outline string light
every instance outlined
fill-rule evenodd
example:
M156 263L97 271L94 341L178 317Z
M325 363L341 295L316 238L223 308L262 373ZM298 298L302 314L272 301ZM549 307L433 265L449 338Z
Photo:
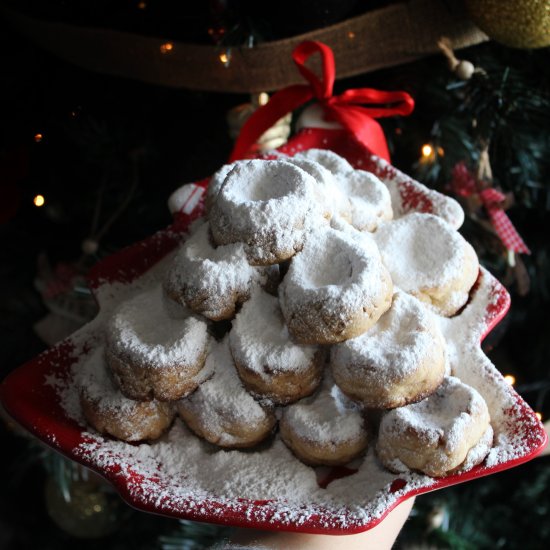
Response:
M43 138L43 135L40 133L36 133L34 136L34 141L37 143L41 142Z
M265 92L261 92L258 97L258 105L262 106L267 104L269 101L269 95Z
M433 147L429 144L424 144L421 149L422 156L426 159L432 156L433 152Z
M220 53L219 58L219 59L226 69L229 66L231 58L231 53L229 49L225 52Z
M350 31L347 33L348 39L352 40L355 39L356 34L354 33L356 32Z
M516 381L516 378L512 375L509 374L504 376L504 380L511 385L514 385Z
M172 51L174 47L174 46L172 43L168 42L166 43L165 43L160 46L160 50L162 54L166 54Z
M70 110L69 114L70 118L75 119L80 116L80 115L82 111L82 107L81 105L77 105L72 109Z
M542 421L542 414L540 412L536 412L535 414L539 421Z
M34 197L33 202L36 207L42 207L45 203L45 199L43 195L42 195L39 194Z
M139 1L137 5L138 9L145 10L147 6L147 3L144 1Z

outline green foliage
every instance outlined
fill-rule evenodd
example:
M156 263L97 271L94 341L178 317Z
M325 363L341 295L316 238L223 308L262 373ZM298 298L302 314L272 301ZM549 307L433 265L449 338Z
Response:
M550 202L547 197L550 191L550 134L547 130L550 125L550 77L547 70L542 70L548 51L520 52L493 45L480 47L464 52L457 52L458 56L471 60L478 69L470 81L460 81L447 70L438 73L423 87L418 109L430 109L433 123L431 138L435 145L443 148L444 155L436 157L434 164L439 166L418 174L443 190L450 178L451 170L456 163L463 160L475 167L481 145L485 142L490 144L490 153L495 182L506 191L513 191L519 204L523 207L531 209L539 208L550 209Z
M489 143L489 153L495 186L513 194L514 203L507 213L532 252L532 256L521 256L530 280L530 291L526 296L512 283L518 275L508 264L504 249L492 233L478 222L484 211L470 212L461 231L474 246L482 263L508 285L512 293L513 305L509 316L505 352L522 385L539 381L536 391L531 389L524 395L534 407L545 413L549 409L544 399L550 383L550 344L546 335L550 333L550 325L545 312L550 305L550 242L547 237L550 232L550 105L550 74L545 68L549 50L527 52L514 50L492 43L456 53L457 57L472 61L478 70L469 81L459 81L448 69L442 58L440 66L425 83L418 97L416 116L421 120L430 120L431 133L423 139L431 142L436 153L429 161L419 161L412 167L417 178L448 194L453 168L458 162L464 162L475 172L482 146Z
M550 512L550 465L547 458L535 461L518 469L474 481L468 483L418 497L412 516L400 538L402 546L420 543L455 550L493 550L498 548L534 550L546 547L550 544L550 524L547 519ZM445 521L439 526L429 526L434 510L444 511Z
M402 121L403 135L413 134L417 158L421 143L432 143L435 153L430 162L418 161L413 166L415 177L448 194L453 166L463 161L475 171L483 143L489 143L489 153L495 186L513 194L515 202L507 213L532 251L531 256L522 256L530 281L530 292L521 296L513 282L513 274L497 238L478 222L483 211L470 212L461 231L476 249L482 264L508 285L512 295L512 307L506 319L489 337L487 342L497 368L515 375L518 380L517 390L545 419L550 416L550 400L546 399L550 388L550 320L546 312L550 306L550 134L550 74L546 67L549 50L528 52L513 50L491 43L455 53L458 58L470 60L480 69L469 82L460 81L449 71L442 57L439 67L432 61L431 73L418 88L415 118ZM417 498L414 515L401 535L405 544L419 543L457 550L508 548L538 549L550 546L550 465L546 457L514 470ZM443 507L447 519L440 527L429 529L429 518L436 507ZM418 133L420 122L428 129L423 135ZM416 72L426 75L421 67Z
M201 550L206 548L210 548L216 543L223 539L230 531L230 528L215 525L184 520L178 522L178 529L167 535L162 535L159 539L161 550Z

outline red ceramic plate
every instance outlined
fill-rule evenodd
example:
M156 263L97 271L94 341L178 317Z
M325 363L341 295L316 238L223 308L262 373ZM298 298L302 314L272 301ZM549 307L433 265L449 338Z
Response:
M546 434L535 414L504 380L481 350L479 342L502 318L509 308L509 295L502 285L483 269L468 304L459 315L444 322L444 331L451 335L459 327L469 326L468 333L456 347L459 359L454 373L465 382L479 389L488 402L495 431L495 445L485 462L471 470L436 480L416 474L401 476L382 471L371 452L364 461L375 472L345 468L316 471L320 488L311 501L294 502L276 495L239 496L203 491L186 492L184 485L195 481L181 476L175 477L160 464L155 471L145 468L135 455L136 446L112 441L92 433L68 417L52 379L58 380L68 379L71 367L78 360L74 340L70 338L17 369L6 378L0 388L0 397L5 408L24 427L41 440L64 455L96 471L112 483L128 503L138 509L173 517L237 526L326 534L350 534L368 530L376 525L399 503L412 496L508 469L534 458L546 445ZM297 134L280 152L287 154L314 147L331 149L345 157L356 167L374 172L389 185L397 213L415 210L438 213L456 227L462 223L463 215L456 202L426 188L372 155L344 131L334 130L306 129ZM190 213L185 205L171 227L104 260L93 269L90 282L96 292L106 282L121 282L131 284L175 248L191 219L201 214L201 201ZM96 345L96 329L83 328L78 336L79 346L88 338L88 347ZM339 486L339 499L318 496ZM206 182L187 188L201 194ZM212 476L225 474L212 471ZM103 297L99 306L106 306Z

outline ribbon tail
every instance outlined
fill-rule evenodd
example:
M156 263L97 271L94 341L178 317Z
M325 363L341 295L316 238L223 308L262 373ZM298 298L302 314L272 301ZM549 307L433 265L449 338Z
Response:
M515 228L513 224L507 215L499 206L493 205L487 207L488 215L497 234L507 249L511 250L517 253L531 254L531 252Z
M248 119L242 128L229 159L229 163L244 158L263 133L267 130L277 121L288 113L293 111L302 105L314 96L310 87L306 85L294 85L279 91L274 94L267 103L254 112Z
M382 128L378 122L368 114L367 114L363 108L349 105L331 105L326 107L327 119L336 121L353 133L357 140L360 142L374 154L387 161L390 162L390 156L385 135Z
M530 254L531 252L515 228L512 222L499 204L505 199L505 195L499 191L493 188L488 188L481 191L480 196L486 209L491 222L497 234L507 249L519 253Z

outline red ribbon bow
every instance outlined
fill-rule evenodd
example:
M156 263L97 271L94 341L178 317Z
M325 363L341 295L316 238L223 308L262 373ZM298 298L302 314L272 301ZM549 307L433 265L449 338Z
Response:
M310 84L293 85L276 92L266 104L253 113L244 125L230 157L230 162L243 158L264 132L289 112L293 111L305 103L314 98L322 105L326 120L337 122L354 134L356 138L375 154L389 161L389 153L386 140L381 125L374 119L396 115L409 115L414 107L414 101L410 95L403 91L387 92L367 88L351 89L338 96L333 96L332 92L335 78L335 65L333 51L326 45L317 41L304 41L296 47L292 55L299 71ZM316 53L321 54L322 74L321 80L305 66L306 60Z

